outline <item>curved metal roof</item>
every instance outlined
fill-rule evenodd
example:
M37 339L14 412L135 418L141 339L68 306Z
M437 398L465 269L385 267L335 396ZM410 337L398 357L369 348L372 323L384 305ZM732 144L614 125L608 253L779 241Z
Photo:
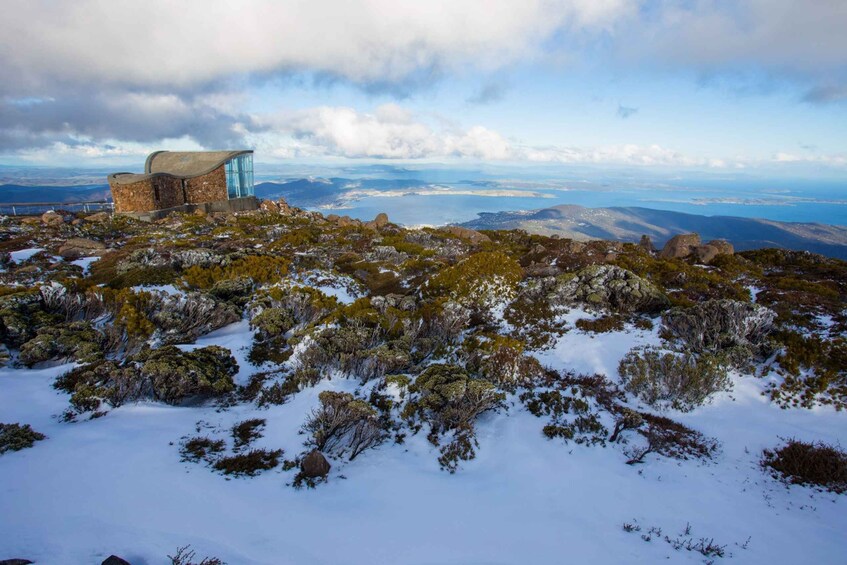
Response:
M144 174L122 173L115 173L109 176L109 181L118 184L129 184L145 180L155 176L168 176L183 179L189 179L207 174L216 169L231 159L244 154L252 154L253 150L235 150L231 151L208 151L186 152L160 151L153 152L146 158Z

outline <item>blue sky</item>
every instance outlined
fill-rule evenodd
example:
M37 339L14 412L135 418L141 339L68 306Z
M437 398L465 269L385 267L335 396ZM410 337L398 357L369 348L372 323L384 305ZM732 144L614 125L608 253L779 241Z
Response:
M540 0L390 1L242 2L237 9L223 1L70 2L12 1L0 26L0 72L17 80L0 82L0 164L135 165L149 150L254 147L259 161L348 161L550 163L723 171L756 170L772 174L842 177L847 166L847 1L741 0Z

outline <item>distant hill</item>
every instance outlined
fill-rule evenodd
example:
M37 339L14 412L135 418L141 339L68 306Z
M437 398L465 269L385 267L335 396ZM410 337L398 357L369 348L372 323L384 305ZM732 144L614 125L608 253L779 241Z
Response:
M39 186L11 184L1 184L0 189L0 203L6 204L51 202L49 203L63 202L67 203L97 201L112 199L108 184L89 185L51 186Z
M808 251L847 260L847 228L814 223L795 223L727 216L707 216L635 207L588 208L574 205L560 205L538 210L479 214L479 218L459 225L474 229L522 229L534 234L553 235L577 240L608 239L636 242L646 233L658 247L676 234L697 232L703 240L727 239L739 250L774 247Z

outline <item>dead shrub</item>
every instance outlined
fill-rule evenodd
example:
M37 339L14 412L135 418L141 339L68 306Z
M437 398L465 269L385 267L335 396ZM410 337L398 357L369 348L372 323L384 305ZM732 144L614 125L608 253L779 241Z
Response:
M782 479L791 484L813 485L837 493L847 492L847 454L838 447L819 442L804 442L794 439L789 439L784 446L771 450L764 450L761 462L762 466L770 468L775 476Z

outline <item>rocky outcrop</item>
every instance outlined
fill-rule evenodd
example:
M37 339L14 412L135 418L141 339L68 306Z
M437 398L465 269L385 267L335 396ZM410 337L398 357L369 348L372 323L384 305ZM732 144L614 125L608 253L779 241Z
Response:
M65 259L76 259L83 256L100 255L107 247L101 242L84 238L70 238L58 249L58 254Z
M649 253L655 252L655 248L651 239L649 235L642 235L638 245L643 249Z
M41 218L41 222L49 226L56 226L61 225L65 223L65 218L60 214L54 211L49 211L42 214Z
M279 198L277 201L269 200L262 200L260 204L260 210L265 212L283 215L292 215L295 213L295 209L288 204L283 198Z
M384 227L389 224L389 220L387 214L383 213L378 213L374 220L364 223L364 226L369 229L378 230Z
M634 312L651 313L660 311L670 305L668 299L655 285L627 270L613 265L591 265L574 274L565 274L557 278L556 284L549 297L552 304L559 306L582 304L590 308L611 310L621 312Z
M776 314L771 310L760 305L732 300L710 300L685 309L676 308L663 315L663 327L687 348L699 353L707 352L714 353L740 346L756 348L763 344L765 338L771 330Z
M317 450L312 450L302 461L300 467L302 475L307 478L316 478L325 477L329 473L331 466L323 454Z
M111 217L109 213L105 212L98 212L84 217L82 221L87 222L102 223L108 221Z
M130 563L122 558L115 555L111 555L103 561L102 561L101 565L131 565Z
M700 236L695 233L690 234L681 234L673 237L667 242L660 253L660 257L665 258L685 258L691 255L694 249L701 244Z
M678 235L670 239L665 245L660 254L661 258L686 258L693 255L696 261L703 264L709 264L719 255L731 255L735 252L732 244L724 240L713 240L703 244L698 234L695 233L691 234L684 234Z
M362 222L349 216L339 216L335 214L330 214L326 216L326 220L340 227L361 226Z
M459 226L448 226L441 228L441 230L455 236L468 241L475 245L482 243L491 241L488 236L477 231Z

